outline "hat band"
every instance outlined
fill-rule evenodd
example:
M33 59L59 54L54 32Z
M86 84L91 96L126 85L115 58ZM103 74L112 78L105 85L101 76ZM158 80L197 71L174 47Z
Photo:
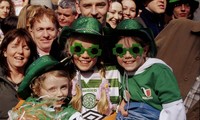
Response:
M86 31L88 31L92 33L94 33L100 35L101 35L99 32L92 29L87 29L89 28L85 29L87 28L81 28L79 29L74 30L77 31L83 31L81 30Z

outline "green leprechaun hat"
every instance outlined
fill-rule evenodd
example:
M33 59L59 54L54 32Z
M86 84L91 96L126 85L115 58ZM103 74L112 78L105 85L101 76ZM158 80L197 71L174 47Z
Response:
M147 42L148 44L149 42L150 48L150 55L148 56L153 57L155 57L157 53L157 50L153 35L152 30L148 28L144 28L138 21L131 19L128 19L121 21L114 30L114 32L113 32L115 36L133 36L138 37Z
M49 55L45 55L40 57L32 63L27 69L25 73L25 75L18 89L18 94L20 98L24 99L28 98L31 94L30 84L38 77L44 73L50 71L50 70L65 69L64 65L72 59L70 58L66 59L61 62L57 61L56 59Z
M63 28L59 37L58 41L59 43L62 47L66 45L65 44L67 40L67 38L71 36L74 33L84 34L88 35L92 35L101 37L102 35L102 26L100 22L96 19L91 17L81 17L77 19L76 19L69 28L69 26L67 26L63 27Z

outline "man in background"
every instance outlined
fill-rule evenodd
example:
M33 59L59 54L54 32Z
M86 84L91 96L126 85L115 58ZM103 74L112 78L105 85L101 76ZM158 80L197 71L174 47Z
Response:
M62 0L58 3L58 7L56 11L58 21L61 28L65 26L70 26L74 20L78 17L78 13L77 13L75 4L74 0Z

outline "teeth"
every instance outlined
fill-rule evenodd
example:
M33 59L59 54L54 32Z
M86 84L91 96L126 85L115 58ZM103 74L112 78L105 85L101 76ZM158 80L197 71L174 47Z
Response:
M131 61L127 61L124 63L129 64L134 63Z
M82 61L80 62L85 64L89 63L89 61Z
M15 57L15 59L22 60L24 58L20 57Z

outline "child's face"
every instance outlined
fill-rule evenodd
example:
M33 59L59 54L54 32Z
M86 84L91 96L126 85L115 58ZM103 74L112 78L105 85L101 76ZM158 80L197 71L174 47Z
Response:
M98 56L101 55L101 51L98 47L98 44L94 44L93 45L92 40L86 39L81 39L83 40L77 39L76 38L73 42L71 48L70 46L70 51L72 55L73 53L73 61L76 66L82 71L87 71L93 68L97 61Z
M124 68L125 70L130 72L132 71L136 71L144 62L144 57L146 53L145 54L144 50L139 43L136 42L133 38L129 37L124 37L120 39L116 45L117 45L116 49L116 53L115 55L117 56L117 60L120 66ZM118 52L123 54L117 54ZM123 48L124 54L122 51Z
M48 95L49 97L50 98L55 99L59 101L61 101L65 100L68 95L69 85L69 81L67 77L57 77L53 75L51 75L49 74L43 82L41 86L40 92L40 96L43 96Z

